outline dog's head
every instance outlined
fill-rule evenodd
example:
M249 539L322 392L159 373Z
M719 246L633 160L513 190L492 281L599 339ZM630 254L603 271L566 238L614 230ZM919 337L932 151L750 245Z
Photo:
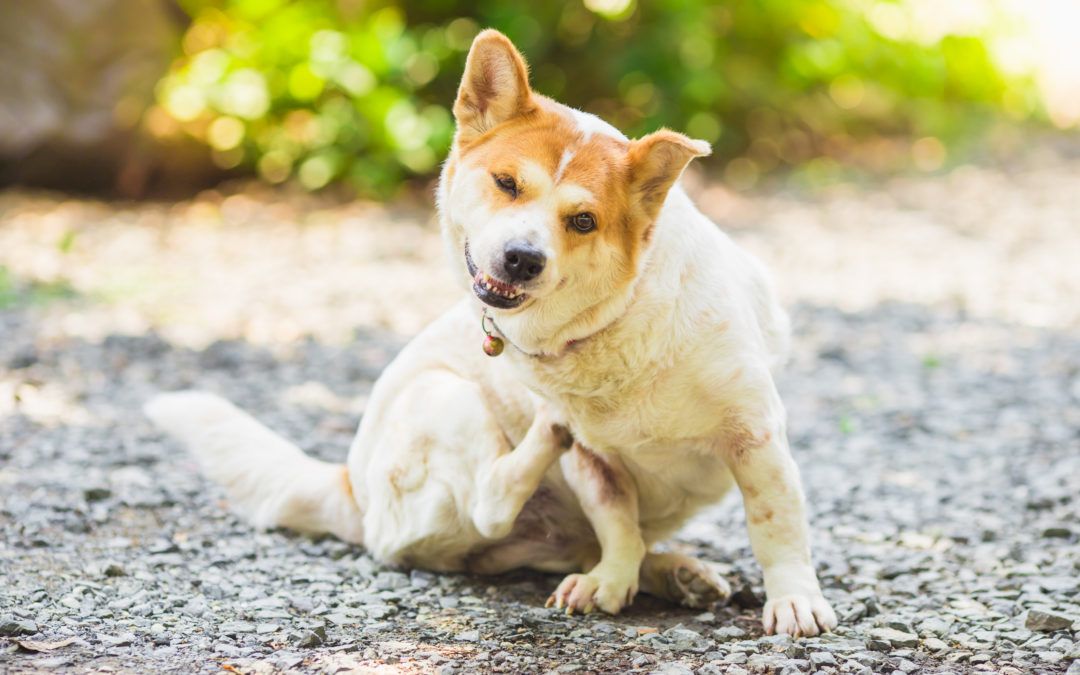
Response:
M547 321L529 321L534 331L549 323L550 330L628 291L638 274L653 233L653 224L669 190L692 158L710 153L708 144L665 129L632 141L604 121L536 94L529 87L526 62L508 39L496 30L486 30L477 36L471 48L453 112L458 124L453 149L442 174L438 203L449 246L477 297L506 323L519 316L547 316Z

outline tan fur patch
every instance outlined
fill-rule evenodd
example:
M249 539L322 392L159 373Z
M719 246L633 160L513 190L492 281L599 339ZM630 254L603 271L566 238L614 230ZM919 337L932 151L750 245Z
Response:
M341 477L344 491L351 500L354 497L353 490L347 466L342 466L341 471Z
M776 513L770 508L765 508L760 511L753 511L748 514L749 522L753 524L759 524L771 521Z

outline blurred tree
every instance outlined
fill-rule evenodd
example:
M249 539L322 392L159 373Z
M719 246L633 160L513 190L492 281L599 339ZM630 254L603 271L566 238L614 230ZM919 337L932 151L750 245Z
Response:
M38 0L36 2L0 2L0 183L21 182L99 190L115 189L129 197L142 194L152 172L163 164L160 150L145 143L137 130L143 112L152 102L155 83L166 73L174 57L186 17L175 6L162 0ZM174 153L169 158L169 167L177 170L182 163Z
M787 167L814 181L844 164L875 169L890 169L912 162L925 170L942 166L948 144L1003 114L1023 119L1037 112L1029 80L1004 74L993 59L987 40L998 27L993 21L926 35L904 0L573 0L562 4L516 0L304 0L177 0L191 20L171 69L156 86L156 104L140 113L138 122L150 138L169 144L192 138L208 147L214 163L223 170L253 170L270 183L294 180L314 191L342 178L366 194L388 195L409 175L431 176L453 135L449 111L470 39L484 25L505 31L529 57L537 90L606 118L633 136L667 125L715 143L713 162L736 188L752 186L762 174Z

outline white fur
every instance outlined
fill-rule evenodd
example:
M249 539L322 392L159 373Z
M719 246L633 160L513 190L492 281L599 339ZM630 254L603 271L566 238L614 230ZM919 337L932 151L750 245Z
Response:
M615 127L595 115L575 109L567 107L567 109L572 114L578 128L582 134L582 141L586 143L593 134L603 135L625 141L627 137Z

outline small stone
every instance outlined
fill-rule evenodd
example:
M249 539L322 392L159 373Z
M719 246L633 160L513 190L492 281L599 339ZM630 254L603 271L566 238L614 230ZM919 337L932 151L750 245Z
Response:
M785 647L793 642L793 638L789 635L785 634L776 634L762 637L758 639L758 643L769 645L776 647Z
M871 667L875 666L881 663L884 659L882 655L869 651L862 651L853 654L849 657L862 666Z
M885 626L904 633L913 634L916 632L909 622L897 619L886 621Z
M1036 655L1039 659L1045 663L1054 664L1058 663L1064 659L1064 654L1058 652L1046 651L1039 651Z
M227 643L222 642L214 645L214 652L227 657L237 657L241 655L240 649Z
M951 626L951 624L943 619L936 617L931 617L918 624L918 628L919 632L925 635L930 634L941 637L947 634Z
M93 488L89 488L84 491L84 497L87 502L95 502L105 500L112 496L112 492L108 488L98 487Z
M819 668L823 666L834 666L838 664L833 654L826 652L815 652L810 654L809 659L811 664L816 667Z
M311 648L323 645L327 640L327 635L325 627L320 626L304 633L296 644L302 648Z
M1072 536L1072 532L1069 528L1057 526L1044 529L1042 533L1043 538L1069 538Z
M8 367L13 370L27 368L36 364L39 360L39 356L36 348L32 345L25 345L17 349L8 362Z
M18 619L11 617L6 617L0 620L0 636L11 637L15 637L21 635L31 635L38 632L38 627L36 623L32 621L24 619Z
M676 662L672 662L668 663L664 663L657 668L651 671L651 675L694 675L694 672L691 668L684 664Z
M933 652L941 652L949 650L949 645L941 639L932 637L924 640L923 643L924 647Z
M720 628L715 629L712 633L713 638L719 641L724 641L737 640L746 637L747 633L743 630L735 626L725 626Z
M256 625L252 623L244 621L228 621L221 623L218 629L220 633L227 634L251 633L256 631Z
M592 625L591 629L592 633L600 635L611 635L617 633L618 629L615 625L608 622L604 622L600 621Z
M887 628L876 628L869 631L871 638L878 641L884 642L893 647L918 647L919 640L917 635L885 627Z
M477 630L470 630L459 633L455 636L455 640L465 642L478 642L480 638L479 631Z
M1043 610L1033 609L1028 611L1025 627L1031 630L1047 632L1065 629L1071 627L1073 619L1062 614Z
M103 571L104 576L112 578L126 576L126 571L120 564L112 563L107 565Z
M694 651L702 653L710 646L710 642L697 632L687 629L676 630L671 629L663 634L671 643L675 649L685 651Z

